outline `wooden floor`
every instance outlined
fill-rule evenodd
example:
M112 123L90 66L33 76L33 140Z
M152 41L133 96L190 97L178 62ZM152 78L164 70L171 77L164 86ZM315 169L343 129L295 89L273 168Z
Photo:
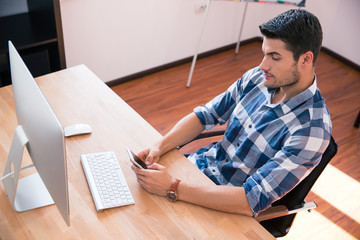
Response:
M289 234L283 239L360 239L360 130L353 127L354 121L360 109L360 73L352 69L326 54L322 52L318 59L316 70L318 81L318 86L322 93L330 110L333 126L333 135L339 147L338 152L316 183L306 201L314 201L320 206L310 213L306 212L298 214ZM187 89L185 86L191 63L179 66L116 86L111 88L151 124L155 129L164 134L182 117L191 112L193 108L210 100L215 96L225 90L247 70L258 65L262 58L261 43L251 43L240 48L240 53L236 56L233 50L228 51L197 61L191 87Z

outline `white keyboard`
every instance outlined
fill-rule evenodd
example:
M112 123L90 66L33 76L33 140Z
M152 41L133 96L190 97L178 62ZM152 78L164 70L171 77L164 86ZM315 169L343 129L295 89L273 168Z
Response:
M135 203L128 186L125 178L114 153L115 152L103 152L99 153L84 154L80 156L82 165L88 182L97 211L100 212L104 209L133 204Z

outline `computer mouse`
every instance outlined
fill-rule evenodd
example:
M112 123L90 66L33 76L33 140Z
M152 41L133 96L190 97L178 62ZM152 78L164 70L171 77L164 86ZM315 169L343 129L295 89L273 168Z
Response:
M67 137L75 136L77 135L88 134L92 132L91 126L87 124L74 124L69 126L64 129L64 136Z

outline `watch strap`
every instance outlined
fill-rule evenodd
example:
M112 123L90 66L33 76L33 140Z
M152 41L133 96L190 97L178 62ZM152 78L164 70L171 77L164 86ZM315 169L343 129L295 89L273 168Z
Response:
M179 184L181 181L182 180L176 179L175 179L172 184L169 190L175 192L177 191L177 188Z

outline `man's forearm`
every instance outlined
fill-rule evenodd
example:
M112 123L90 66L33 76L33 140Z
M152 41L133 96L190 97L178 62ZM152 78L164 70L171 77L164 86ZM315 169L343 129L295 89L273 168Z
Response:
M199 119L194 112L190 114L181 119L163 138L157 145L157 146L160 151L161 155L177 147L190 141L199 135L204 129L204 128Z
M212 186L201 186L180 182L178 189L178 199L184 201L205 207L221 211L232 213L236 213L245 215L249 216L253 216L253 213L247 200L244 188L241 187L225 186L216 185Z

